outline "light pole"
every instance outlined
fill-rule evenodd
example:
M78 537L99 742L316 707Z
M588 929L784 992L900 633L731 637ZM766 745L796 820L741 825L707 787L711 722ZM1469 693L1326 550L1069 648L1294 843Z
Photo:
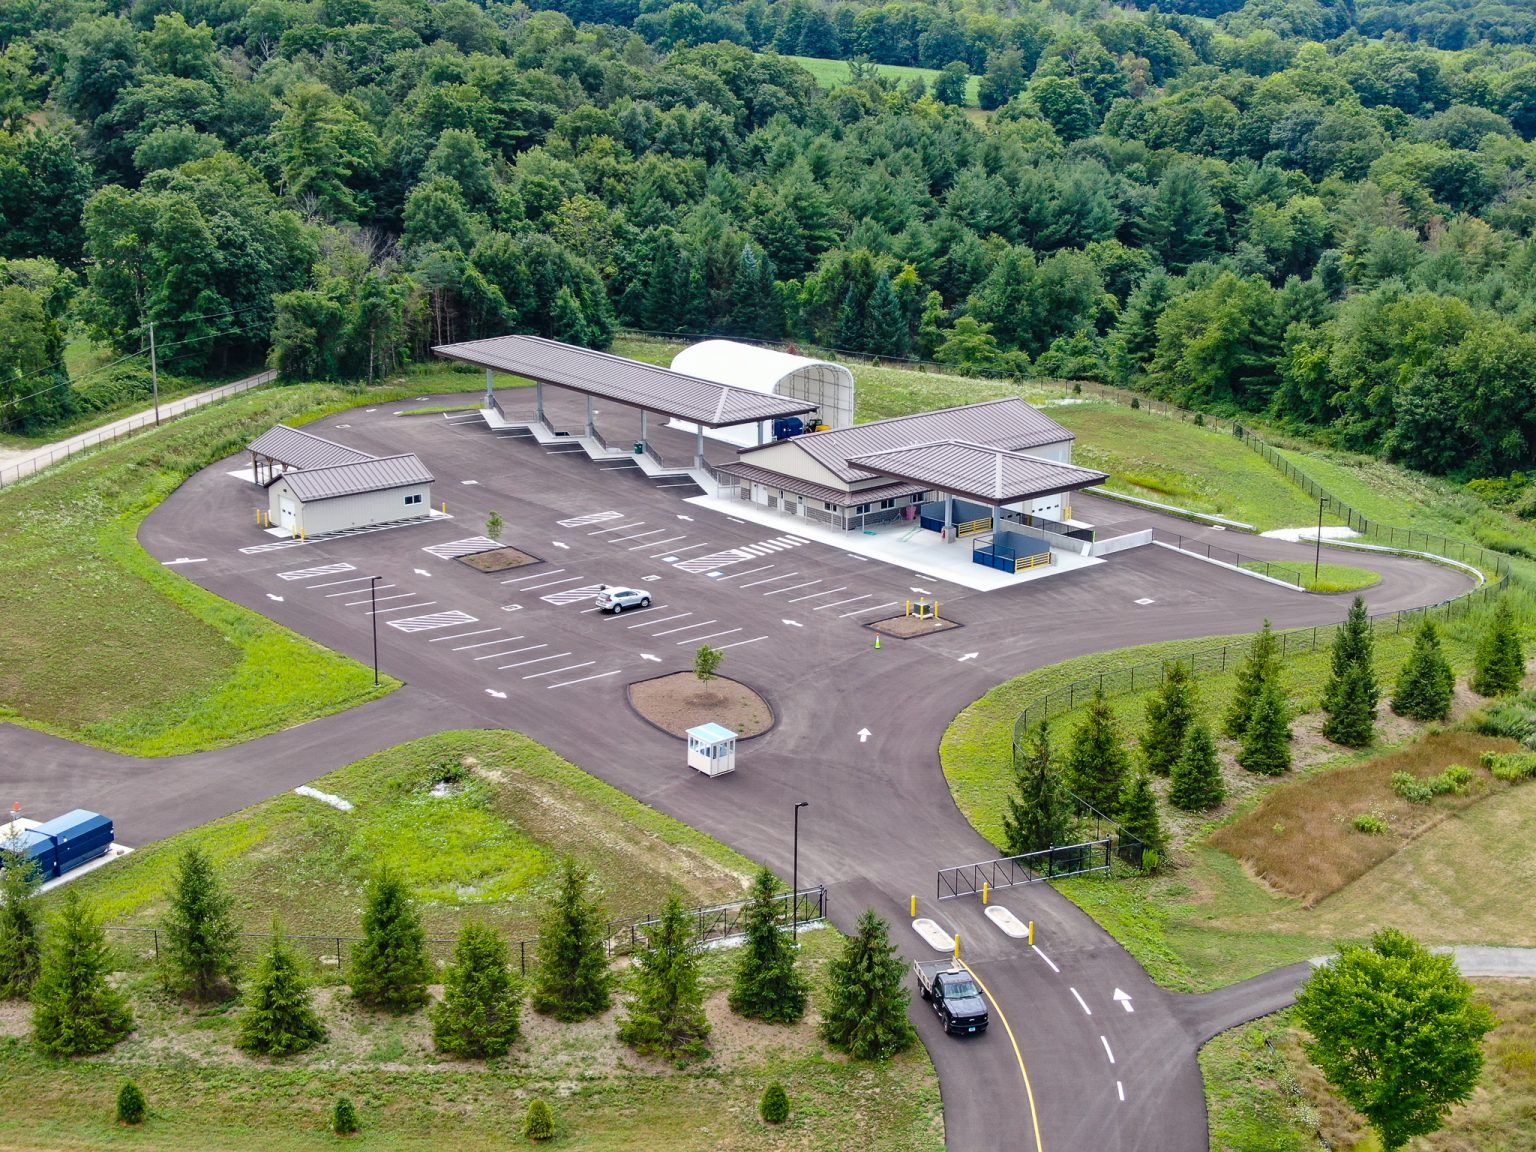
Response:
M1321 537L1323 526L1323 520L1326 497L1319 497L1319 511L1318 526L1315 547L1314 580L1314 586L1318 583L1320 567L1320 559Z
M372 625L373 666L374 676L374 685L379 687L378 640L376 606L376 585L382 576L372 576L370 580L370 618Z
M794 825L792 865L792 941L797 943L798 927L798 829L800 810L808 806L808 802L801 801L794 805Z

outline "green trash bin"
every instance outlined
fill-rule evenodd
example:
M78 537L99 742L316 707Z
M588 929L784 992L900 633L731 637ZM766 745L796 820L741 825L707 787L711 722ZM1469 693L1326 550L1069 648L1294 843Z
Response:
M643 441L636 441L634 444L634 454L639 455L643 454L645 446Z

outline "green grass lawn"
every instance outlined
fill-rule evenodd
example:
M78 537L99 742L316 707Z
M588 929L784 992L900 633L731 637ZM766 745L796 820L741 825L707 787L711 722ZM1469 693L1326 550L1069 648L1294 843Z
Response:
M177 754L244 740L350 707L392 689L394 681L377 690L368 669L200 588L148 556L135 539L139 524L185 478L243 445L277 421L299 422L358 403L364 394L333 387L293 386L255 391L47 470L31 480L0 490L0 578L8 592L0 620L0 717L112 749L142 755ZM369 399L399 394L380 388Z
M1379 573L1367 569L1337 564L1315 565L1311 563L1283 561L1254 561L1242 563L1242 568L1296 584L1310 592L1329 594L1357 591L1378 584L1382 578Z
M523 1011L523 1035L507 1058L489 1062L444 1060L433 1052L425 1014L377 1015L356 1008L329 965L317 967L316 1005L331 1035L323 1045L287 1061L248 1060L233 1049L237 1014L231 1005L195 1009L164 992L141 939L121 959L120 983L133 996L136 1034L102 1057L64 1062L43 1059L26 1043L26 1014L0 1012L0 1077L8 1087L8 1123L0 1128L0 1149L85 1149L132 1140L157 1149L306 1149L335 1146L325 1121L337 1094L352 1096L362 1113L362 1145L387 1149L501 1149L520 1142L520 1121L533 1095L552 1102L562 1134L557 1146L620 1150L641 1147L689 1149L943 1149L941 1107L934 1069L922 1047L880 1064L853 1064L826 1052L816 1037L816 1014L791 1027L737 1019L724 1002L736 952L706 952L703 968L714 1055L688 1071L635 1055L614 1038L619 1006L592 1022L566 1026ZM79 880L76 887L115 923L152 924L164 910L164 888L178 853L195 844L210 854L234 894L243 925L264 930L276 914L292 933L356 933L362 880L380 859L389 859L417 892L429 935L451 934L467 920L489 922L514 940L531 934L550 864L569 852L593 870L610 914L626 918L655 910L674 887L692 904L739 898L754 865L723 846L626 796L514 732L471 730L427 738L357 762L315 782L356 804L345 814L310 798L285 795L142 850ZM817 927L801 935L803 961L815 999L824 994L826 965L842 946L837 932ZM150 1120L139 1132L122 1132L112 1122L112 1099L124 1078L133 1078L148 1096ZM791 1121L774 1129L757 1119L756 1100L770 1079L781 1080L791 1099ZM305 952L335 955L335 946L295 940ZM444 796L431 793L444 777L455 777ZM628 969L619 967L619 1002Z
M820 87L830 90L852 83L848 61L798 56L785 56L781 58L797 63L811 73ZM936 69L881 64L871 66L879 75L903 85L915 77L922 78L931 90L933 82L941 73ZM979 108L978 89L980 77L972 76L967 79L964 107Z

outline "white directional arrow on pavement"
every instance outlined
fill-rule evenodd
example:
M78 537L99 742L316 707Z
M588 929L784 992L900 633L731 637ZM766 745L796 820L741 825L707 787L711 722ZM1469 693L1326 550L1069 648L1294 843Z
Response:
M909 589L913 592L925 595L933 595L929 590L919 587L913 586Z
M1112 995L1114 1000L1121 1003L1127 1013L1132 1013L1134 1010L1131 1001L1131 996L1117 987Z
M558 541L552 541L553 546L563 549L568 549L569 545L565 543Z
M268 593L267 595L270 600L280 602L284 602L284 597L276 594Z
M861 743L866 742L868 738L872 733L866 728L862 728L857 734Z
M165 566L194 563L206 562L206 558L179 557L175 559L162 562Z
M782 619L782 623L789 626L800 627L804 627L800 622L785 618L787 619Z
M964 662L978 658L979 653L975 652L970 652L958 658L958 662Z
M692 522L693 518L690 516L682 514L678 514L677 518L681 520Z
M429 577L433 574L430 571L418 568L414 568L414 573L420 576Z
M488 688L484 691L492 697L500 699L505 699L507 694L505 692L494 689Z
M642 653L641 655L643 660L654 662L661 662L661 658L655 655L648 653Z

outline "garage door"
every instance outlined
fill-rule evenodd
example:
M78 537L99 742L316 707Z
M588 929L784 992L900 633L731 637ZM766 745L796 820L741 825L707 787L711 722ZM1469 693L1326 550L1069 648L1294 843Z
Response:
M280 500L280 526L292 532L297 530L297 510L294 502L283 496Z

